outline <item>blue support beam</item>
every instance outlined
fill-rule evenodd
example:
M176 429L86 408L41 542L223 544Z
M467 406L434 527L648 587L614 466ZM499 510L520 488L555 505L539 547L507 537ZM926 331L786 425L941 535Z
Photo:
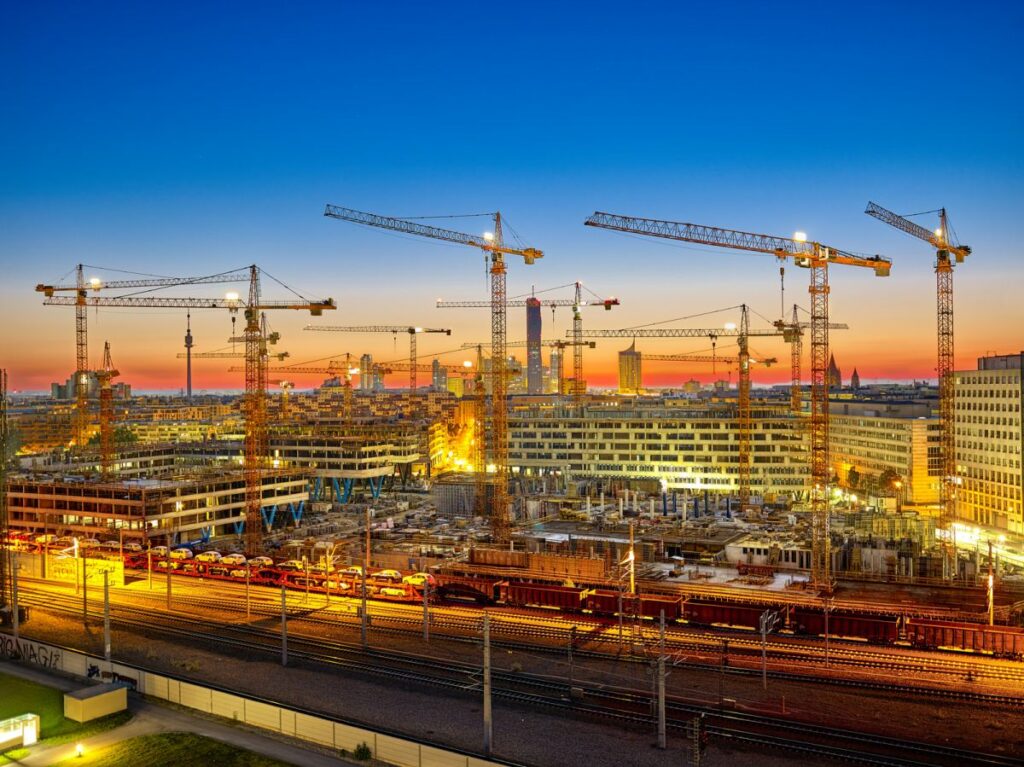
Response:
M261 513L265 526L268 531L272 529L275 520L278 507L276 504L270 507L268 516L268 508L261 508Z
M305 500L299 502L297 506L293 503L289 501L288 509L294 524L298 526L301 521L304 511Z
M372 496L375 500L379 497L383 482L383 478L379 477L375 480L371 477L367 479L370 487Z
M351 497L354 483L354 480L350 478L345 478L342 483L344 489L341 501L341 503L348 503Z
M240 535L244 532L245 523L244 519L235 522L233 526L234 526L235 534Z
M323 477L318 476L314 478L310 492L311 500L317 501L321 500L324 489Z

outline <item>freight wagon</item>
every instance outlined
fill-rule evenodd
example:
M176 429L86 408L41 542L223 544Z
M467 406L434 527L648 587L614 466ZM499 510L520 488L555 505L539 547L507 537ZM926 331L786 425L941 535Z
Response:
M896 618L878 618L846 614L841 612L831 611L828 617L828 634L832 637L852 638L879 644L891 644L899 638L898 622ZM826 632L825 617L823 611L798 608L792 612L790 626L797 633L823 636Z
M907 619L906 624L907 639L913 646L922 649L943 649L992 654L998 657L1014 659L1024 659L1024 629L1016 627L915 619Z

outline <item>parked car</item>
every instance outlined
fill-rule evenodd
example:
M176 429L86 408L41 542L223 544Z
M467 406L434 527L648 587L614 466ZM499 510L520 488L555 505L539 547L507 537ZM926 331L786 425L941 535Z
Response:
M246 559L244 555L239 553L231 553L221 557L219 561L221 564L230 565L242 565L246 564Z
M109 541L104 541L100 544L100 548L107 550L116 551L120 550L121 546L119 541L115 540L107 540Z
M180 560L193 558L193 553L191 549L183 547L174 549L170 553L170 558Z
M385 586L380 588L378 593L382 596L402 597L406 596L406 590L403 588L395 586Z
M263 555L250 558L248 561L249 567L268 567L273 566L274 563L272 558Z
M195 560L203 562L217 562L221 560L221 555L218 551L210 550L209 551L205 551L195 556Z
M297 571L304 570L305 566L301 560L287 560L276 565L277 569L288 571Z
M57 538L56 534L43 534L35 537L35 542L42 544L50 544L56 542Z
M354 577L358 577L362 576L363 572L362 566L358 565L350 565L341 571L341 574Z
M148 553L152 555L153 558L160 557L166 557L169 549L165 546L157 546L149 549Z
M436 586L436 581L433 575L423 572L419 572L405 577L401 580L404 584L408 584L417 587L421 587L426 584L433 588Z
M97 548L101 546L101 542L97 539L93 538L84 538L79 540L79 548L90 549Z
M123 551L130 552L137 553L143 550L142 544L131 542L123 544Z
M372 574L372 577L379 580L388 580L396 583L402 581L402 576L399 571L391 569L384 569Z

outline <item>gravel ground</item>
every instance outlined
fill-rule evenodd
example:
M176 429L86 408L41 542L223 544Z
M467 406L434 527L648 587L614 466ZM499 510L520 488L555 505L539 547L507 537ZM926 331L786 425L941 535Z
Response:
M416 686L403 687L365 676L302 667L301 662L286 669L262 655L258 657L227 657L207 649L114 630L112 643L115 657L305 707L473 750L481 748L481 710L479 692L454 693ZM769 694L763 694L759 678L677 668L668 676L668 693L706 703L716 702L720 693L742 706L778 713L784 705L791 718L915 740L925 739L961 748L1024 756L1024 714L972 704L896 699L883 695L813 684L769 681ZM681 733L670 732L667 752L654 748L654 733L564 717L494 700L495 750L502 757L532 765L656 765L688 763L687 742ZM45 614L37 607L24 635L99 652L102 639L98 622L84 632L80 621ZM574 676L575 680L650 690L651 680L648 664L576 658ZM567 678L567 656L494 649L494 667ZM733 749L714 742L702 762L710 766L732 764L738 759L755 759L757 765L814 764L806 760ZM433 638L426 654L440 658L480 662L480 646ZM371 628L370 642L396 650L423 651L422 641L415 637L375 634ZM305 624L303 633L320 633L341 641L358 641L358 629ZM268 618L266 625L277 630L279 622Z

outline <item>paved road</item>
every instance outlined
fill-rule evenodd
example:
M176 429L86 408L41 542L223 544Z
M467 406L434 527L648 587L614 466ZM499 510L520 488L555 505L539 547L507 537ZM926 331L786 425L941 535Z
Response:
M297 745L296 742L267 736L238 725L228 725L217 719L194 715L178 709L147 701L137 694L129 693L129 709L133 716L125 725L89 737L81 741L88 752L134 737L165 732L186 732L204 736L290 764L314 767L343 767L358 764ZM82 684L66 677L57 676L9 662L1 662L0 673L18 677L65 691L82 688ZM18 762L25 767L45 767L75 756L76 742L54 746L38 745L29 749L29 753Z

